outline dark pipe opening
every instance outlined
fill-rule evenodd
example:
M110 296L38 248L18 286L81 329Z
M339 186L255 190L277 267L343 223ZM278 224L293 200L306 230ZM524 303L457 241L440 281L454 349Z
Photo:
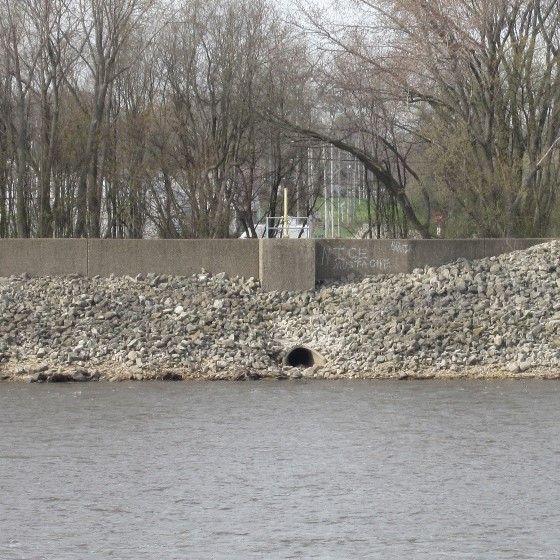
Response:
M298 346L291 349L286 355L283 361L285 366L309 368L317 365L321 366L326 363L322 355L313 350L302 346Z
M287 365L294 367L303 367L308 368L314 366L314 361L312 353L309 349L300 347L294 349L288 354L287 359Z

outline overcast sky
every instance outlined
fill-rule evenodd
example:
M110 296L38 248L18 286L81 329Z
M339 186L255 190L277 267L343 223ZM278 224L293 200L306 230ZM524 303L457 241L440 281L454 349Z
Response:
M315 6L328 14L330 18L339 21L350 22L357 13L356 6L351 4L353 3L348 0L281 0L279 1L287 6L289 11L293 14L297 13L297 7L298 3L305 5Z

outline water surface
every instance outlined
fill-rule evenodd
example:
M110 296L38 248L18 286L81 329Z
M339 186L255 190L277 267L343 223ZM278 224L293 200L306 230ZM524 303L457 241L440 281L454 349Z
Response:
M0 558L7 560L144 559L245 559L249 558L386 559L560 559L560 533L557 528L560 508L560 383L539 381L413 382L373 381L261 382L242 383L148 383L36 385L0 383Z

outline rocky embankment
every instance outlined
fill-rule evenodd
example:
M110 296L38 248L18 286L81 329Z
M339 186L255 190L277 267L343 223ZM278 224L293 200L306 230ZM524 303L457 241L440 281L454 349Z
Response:
M494 377L560 377L560 242L556 241L497 257L470 262L460 261L442 267L326 285L305 293L263 292L255 279L234 279L203 273L185 278L151 275L135 277L87 278L78 276L33 278L25 276L0 280L0 378L34 381L71 381L133 379L213 379L393 377L405 378ZM304 345L323 354L327 364L304 369L282 365L282 358L293 345Z

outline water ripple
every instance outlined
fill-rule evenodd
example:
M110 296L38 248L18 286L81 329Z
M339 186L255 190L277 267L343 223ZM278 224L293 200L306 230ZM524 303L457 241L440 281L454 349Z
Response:
M314 558L339 560L343 558L418 559L526 559L559 557L560 539L555 532L560 496L560 444L556 434L560 419L560 385L540 382L492 382L404 383L383 381L321 383L175 384L86 385L78 392L71 386L0 385L0 469L0 556L1 560L85 559L153 560L277 558Z

